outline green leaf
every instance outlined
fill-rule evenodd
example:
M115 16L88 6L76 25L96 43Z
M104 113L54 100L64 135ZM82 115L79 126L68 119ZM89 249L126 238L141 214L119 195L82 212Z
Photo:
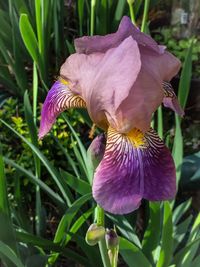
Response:
M115 28L118 25L124 13L126 7L127 9L127 2L126 0L122 0L120 1L116 1L117 3L116 10L115 8L114 18L112 23L114 26Z
M176 170L177 185L178 185L181 175L181 168L183 157L183 138L181 128L181 121L177 114L175 114L175 125L176 123L175 130L175 135L173 145L172 154L175 162Z
M156 267L168 267L168 266L171 261L173 250L173 235L172 237L173 232L172 215L172 213L169 202L165 201L167 202L164 202L164 211L163 226L161 240L161 249L158 262L157 263Z
M82 195L83 195L87 194L91 192L91 185L83 180L81 179L77 179L79 178L75 177L69 173L65 171L61 170L60 171L61 175L66 183L73 189L77 192L81 194Z
M84 214L80 216L72 226L66 236L66 241L65 239L64 245L66 246L70 240L71 240L73 236L80 228L85 222L92 214L94 210L94 208L90 208L92 209L87 210Z
M111 215L106 213L106 216L110 218L119 230L123 236L135 245L141 248L141 244L139 239L135 233L135 231L131 224L129 222L126 218L125 216L121 215Z
M176 207L174 211L173 212L173 224L176 225L185 213L189 208L191 204L191 199L190 199L186 201L185 201Z
M7 195L7 188L5 175L4 170L4 163L2 154L2 150L1 143L0 144L0 213L4 213L5 215L10 216L9 205Z
M79 25L79 35L82 36L83 34L83 25L84 9L84 0L78 0L78 9Z
M12 262L15 266L20 267L25 267L22 263L20 259L19 259L15 253L11 248L1 241L0 242L0 254L4 254L2 255L4 256ZM11 267L10 265L9 267Z
M190 254L189 253L193 250L194 247L199 246L200 238L200 237L197 238L193 241L188 244L178 252L175 256L173 260L173 264L174 263L176 267L180 267L182 266L182 262L185 256Z
M182 169L181 173L182 173L180 181L180 186L184 187L185 188L195 189L196 187L200 185L200 152L198 152L184 158L183 160Z
M200 255L199 255L193 260L195 261L193 261L191 266L194 267L199 267L200 265Z
M78 262L84 266L87 266L88 260L84 257L72 250L61 246L52 242L52 241L39 237L35 236L31 234L22 232L20 231L16 231L16 234L17 240L25 244L30 244L34 246L37 246L46 250L53 250L60 253L61 254L65 257L73 260L76 262Z
M82 205L86 203L87 201L91 199L92 196L91 193L83 196L74 202L71 206L66 212L65 214L60 221L56 231L54 239L54 243L60 243L64 244L65 242L65 235L68 231L72 221L77 213L80 209ZM49 263L51 264L55 263L56 260L59 255L59 253L53 253L49 258Z
M178 95L178 99L182 107L185 108L189 92L190 86L191 77L192 65L192 55L193 41L192 41L186 55L182 71L181 70L181 75L179 84ZM172 152L175 162L177 179L177 183L179 182L181 175L181 168L183 157L183 139L181 129L181 119L177 116L179 115L175 114L175 125L176 123L175 132L175 136L173 146L173 154Z
M14 133L24 142L28 145L31 149L38 157L47 169L49 172L51 176L57 185L65 200L68 205L72 204L71 203L71 201L69 197L70 195L70 193L68 189L64 183L60 175L54 167L41 152L39 149L32 144L25 138L20 134L13 128L4 121L0 119L1 122Z
M74 161L70 155L67 150L56 137L52 135L53 138L61 150L65 156L67 160L71 166L76 176L77 177L79 178L80 176L79 171L77 167L77 163Z
M76 132L71 125L65 114L63 114L63 117L64 119L67 123L78 144L81 154L84 164L86 171L87 177L89 182L92 183L92 180L93 174L90 167L89 168L87 156L87 152Z
M8 197L7 186L6 179L4 171L4 164L2 152L1 143L0 144L0 240L4 242L12 249L14 253L18 253L17 248L15 237L14 235L12 223L10 211ZM5 256L8 257L4 255L3 258L6 263L11 267L14 265L6 258L5 260ZM6 254L2 252L0 252L4 254Z
M130 267L140 267L138 266L145 267L152 267L152 266L146 257L143 253L142 250L129 241L123 238L120 238L119 249L120 253L125 261L128 265Z
M64 234L64 233L68 231L72 221L75 216L80 209L82 205L86 203L87 201L91 199L92 196L91 193L90 193L81 197L72 204L70 208L66 211L65 216L64 214L57 228L56 233L54 238L54 242L57 243L61 242L63 238Z
M38 146L38 142L37 131L33 118L33 112L32 114L31 104L29 100L28 92L26 91L24 95L24 107L26 122L28 126L29 130L29 132L31 139L32 143L36 146Z
M25 169L16 163L12 160L5 157L4 159L6 163L10 165L16 169L22 174L26 176L30 181L31 182L36 185L40 186L40 187L43 191L47 193L52 200L61 207L64 208L65 206L65 204L63 200L59 195L59 194L54 192L49 186L42 181L38 179L29 171Z
M192 265L192 261L194 257L197 252L199 245L198 243L194 244L193 243L192 249L191 249L184 254L184 256L181 261L180 266L186 267L190 267ZM190 233L189 240L187 241L192 242L194 241L200 237L200 212L194 222L194 223Z
M191 78L192 74L192 55L193 45L193 41L192 41L189 48L188 49L185 58L183 66L181 73L179 86L178 93L178 97L180 104L183 108L185 108L187 101L189 93L190 87Z
M176 250L187 235L189 227L190 227L193 217L191 214L189 217L182 222L176 226L175 225L174 234L174 250Z
M39 67L41 64L41 60L39 51L38 46L37 40L35 34L31 25L27 14L21 14L19 24L20 30L22 37L22 38L27 49L32 58L37 64Z
M145 231L143 240L142 245L142 250L143 252L146 256L152 263L155 262L154 255L155 251L159 245L161 229L161 217L162 213L161 207L159 202L150 202L149 206L150 210L150 214L149 221L146 231Z

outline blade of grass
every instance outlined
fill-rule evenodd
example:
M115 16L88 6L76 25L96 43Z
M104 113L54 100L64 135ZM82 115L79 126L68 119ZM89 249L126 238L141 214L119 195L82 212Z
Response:
M61 170L60 171L61 175L66 183L73 189L74 189L76 193L77 192L81 194L81 195L85 195L86 194L91 193L91 185L83 180L81 179L77 179L79 178L75 177L69 173L65 171Z
M53 250L63 255L64 257L69 258L75 261L76 262L78 262L84 266L87 266L88 262L88 260L84 257L72 250L67 248L63 248L63 247L57 244L56 244L49 240L26 233L20 231L16 231L16 236L19 241L25 244L32 244L33 246L37 246L44 249L49 250Z
M126 218L125 216L121 215L115 215L115 216L108 214L105 215L109 218L110 218L119 230L123 236L135 245L140 248L141 248L141 244L139 239L135 233L134 233L135 231L131 224L129 222Z
M164 211L163 226L161 240L161 249L158 262L157 261L156 267L168 267L172 257L173 249L173 236L172 238L173 233L172 214L172 213L169 202L165 201L164 204Z
M63 216L57 228L54 239L54 243L59 243L64 244L64 240L65 232L66 234L69 230L69 228L73 219L77 213L80 209L82 205L86 203L87 201L91 199L91 193L83 196L74 202L71 206L66 212ZM49 264L54 264L57 259L59 255L59 253L55 253L53 252L51 256L49 258Z
M26 121L29 129L29 133L31 138L32 143L37 147L38 147L37 133L36 124L34 120L34 119L29 98L27 91L26 91L24 95L24 108ZM36 224L36 231L39 236L42 232L42 225L44 225L44 221L45 219L42 215L42 206L40 192L40 188L37 184L36 187L36 214L35 218ZM35 153L33 153L34 160L35 166L35 177L36 175L37 179L40 179L41 173L41 166L39 158L37 157Z
M13 265L12 266L23 267L25 267L22 263L18 256L15 253L11 248L1 241L0 242L0 253L4 255L5 257L11 261ZM12 267L10 266L12 265L7 265L10 267Z
M5 179L4 163L3 159L1 143L0 144L0 240L4 242L6 247L7 245L10 247L10 251L12 249L14 253L18 254L18 252L15 237L14 235L12 223L10 211L8 198L6 178ZM11 267L13 266L13 263L11 263L9 258L5 253L7 249L2 247L2 251L0 248L0 254L4 254L3 258L6 264ZM1 249L1 245L0 243L0 247ZM4 257L6 256L7 258Z
M62 194L64 199L69 206L71 205L71 201L69 197L71 195L67 187L66 189L66 185L62 180L62 179L57 171L47 158L42 154L40 150L36 147L20 134L13 128L4 121L0 119L1 122L17 136L30 147L30 148L38 157L44 165L50 174L54 181L57 185L59 189Z
M185 213L189 208L191 205L191 199L190 199L186 201L185 201L176 207L173 212L173 224L176 225Z
M152 266L146 257L143 253L142 250L129 241L123 238L120 238L119 249L120 253L125 261L128 265L130 267L137 266L148 267L152 267Z
M39 51L38 44L35 34L31 25L27 14L21 14L19 24L20 30L22 37L22 38L27 49L33 60L34 61L36 62L38 67L40 68L41 66L41 60Z
M73 236L80 228L92 214L94 210L94 207L88 210L76 220L76 221L72 226L66 236L66 241L65 239L64 245L66 246L70 240L71 240Z
M161 206L159 202L151 202L149 203L150 213L149 222L143 238L142 245L142 250L146 256L151 262L153 264L155 264L154 254L155 254L156 249L158 246L160 241L161 225Z
M83 34L83 25L84 9L84 0L78 0L77 6L78 4L78 9L79 25L79 35L82 36Z
M190 87L191 78L192 74L192 54L194 41L192 40L186 54L183 66L181 73L179 85L178 92L178 97L180 104L182 107L184 109L186 105L189 93Z
M5 157L4 156L5 163L15 168L16 169L22 174L28 178L33 184L37 185L45 192L46 192L49 197L53 200L55 204L59 205L60 208L64 209L65 207L65 203L61 197L60 197L58 193L56 193L46 184L42 181L38 179L29 171L25 169L12 160Z

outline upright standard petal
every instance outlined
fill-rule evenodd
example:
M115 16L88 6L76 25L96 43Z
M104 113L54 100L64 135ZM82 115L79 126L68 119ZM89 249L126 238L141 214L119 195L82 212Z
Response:
M121 132L126 132L134 127L138 128L144 132L149 131L152 115L155 111L162 103L164 97L163 84L163 80L171 80L172 77L177 74L180 68L180 61L172 55L166 52L161 55L155 55L155 53L149 50L145 48L140 49L141 63L141 67L140 72L138 76L129 93L128 97L122 102L117 111L116 115L118 122L119 127L115 129Z
M138 208L140 204L141 199L144 198L151 200L164 200L174 198L176 191L176 187L175 166L170 152L152 129L145 134L137 129L133 129L127 134L123 134L117 133L114 129L109 128L105 154L95 173L93 184L93 195L98 204L103 207L106 211L116 214L126 214Z
M169 82L165 82L164 80L163 85L164 95L163 102L164 106L170 108L179 115L182 116L184 116L184 111L180 105L177 98L172 86L171 85Z
M113 128L117 128L118 121L115 115L117 109L121 103L128 95L133 85L136 80L141 68L141 65L139 49L137 44L132 37L127 37L118 47L109 49L105 54L100 53L88 55L79 54L75 54L68 58L61 69L61 74L81 89L79 91L82 97L86 102L88 111L94 123L104 129L106 119Z
M86 105L82 98L78 95L76 95L71 91L69 82L61 78L59 80L54 83L52 87L49 91L42 108L41 119L39 133L39 137L40 139L44 137L49 131L54 123L58 115L63 111L68 108L75 108L73 107L79 108L86 107Z
M138 28L134 26L129 17L125 16L124 16L121 21L118 29L116 33L109 34L104 36L98 36L98 35L90 37L89 36L85 36L80 38L75 39L75 44L76 52L81 53L88 54L96 52L106 52L108 49L116 47L125 39L130 36L140 45L145 47L159 54L163 54L163 49L159 47L155 41L149 36L141 32Z

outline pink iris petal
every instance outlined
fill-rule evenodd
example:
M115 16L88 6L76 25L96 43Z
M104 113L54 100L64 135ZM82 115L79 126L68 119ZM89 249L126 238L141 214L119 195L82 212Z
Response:
M81 97L77 95L73 95L75 94L69 89L69 84L68 82L61 79L61 81L59 80L55 82L49 91L42 108L41 119L39 133L39 137L40 139L44 137L49 131L54 123L58 115L63 111L68 108L75 107L85 107L85 103Z
M127 132L134 127L139 129L144 132L150 128L150 124L152 115L161 104L164 96L163 88L163 80L170 80L179 71L180 67L180 61L172 55L165 52L164 54L155 56L155 53L145 49L145 48L140 49L141 53L141 67L140 72L136 80L131 89L127 98L122 101L116 113L116 117L118 118L118 122L119 128L115 128L118 130L121 129L120 132Z
M125 39L130 36L132 36L135 41L141 46L142 46L146 47L159 54L163 54L163 48L158 46L156 42L149 36L141 32L138 28L133 25L129 17L125 16L122 19L117 32L115 33L109 34L105 36L91 36L93 37L86 36L76 39L75 40L75 44L76 52L81 53L88 54L96 52L104 52L111 48L116 47Z
M175 166L170 152L152 129L144 135L139 131L135 129L132 134L118 134L114 129L109 129L105 153L103 159L97 168L94 178L93 185L93 195L98 204L103 207L106 211L116 214L125 214L133 211L139 207L141 199L145 198L149 200L155 200L159 201L174 198L176 191L176 187Z
M152 38L142 33L133 25L128 17L123 17L117 32L104 36L82 37L75 41L77 53L68 58L61 69L61 75L71 80L75 86L71 89L75 92L79 92L86 102L89 113L93 121L101 128L106 129L109 124L119 132L128 132L134 127L138 128L144 132L150 128L150 123L152 115L161 104L164 96L162 85L163 80L170 81L173 76L177 74L180 68L180 61L171 54L167 52L163 46L159 46Z
M100 53L88 55L79 54L75 54L69 57L61 68L61 75L66 77L80 88L80 94L86 102L89 113L93 121L99 126L104 128L101 121L105 122L106 118L111 126L117 129L118 127L118 120L115 114L117 109L121 103L128 95L140 71L141 66L139 50L136 41L134 41L132 37L127 37L118 47L109 49L105 54Z
M182 116L184 116L184 111L180 105L177 98L175 93L170 83L166 82L163 82L163 86L164 94L163 102L164 106L170 108L179 115Z

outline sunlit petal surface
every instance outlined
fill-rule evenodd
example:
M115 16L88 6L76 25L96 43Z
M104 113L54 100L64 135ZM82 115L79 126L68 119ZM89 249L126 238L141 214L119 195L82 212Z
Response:
M137 209L140 204L142 198L150 200L164 200L174 198L176 191L176 183L174 163L170 152L152 129L143 135L141 131L134 129L127 134L119 134L114 129L110 128L108 132L108 136L105 154L95 173L93 185L93 195L98 204L103 207L106 211L116 214L125 214Z
M138 28L133 25L129 17L125 16L122 19L118 29L116 33L108 34L104 36L86 36L79 38L75 39L75 44L76 52L88 54L96 52L104 52L109 49L115 47L116 47L125 39L130 36L141 46L146 47L155 52L161 55L164 51L163 46L158 46L156 42L149 36L141 32Z
M80 94L86 102L89 114L94 123L104 129L105 121L108 121L111 126L118 129L118 119L116 116L116 111L123 100L127 98L131 89L139 74L141 66L140 55L137 43L131 36L124 40L115 48L108 49L105 54L101 53L96 53L89 55L77 54L71 55L61 67L61 75L69 79L80 88Z
M166 82L163 82L164 97L163 102L164 106L170 108L179 115L182 116L184 115L184 111L180 105L177 98L175 93L170 83Z
M76 95L70 90L69 86L69 82L60 78L59 80L54 83L52 87L49 91L45 101L43 105L41 116L41 120L39 132L39 137L40 139L44 137L49 131L54 123L57 117L60 113L68 108L75 108L73 107L79 108L86 107L85 103L81 97L77 95Z

